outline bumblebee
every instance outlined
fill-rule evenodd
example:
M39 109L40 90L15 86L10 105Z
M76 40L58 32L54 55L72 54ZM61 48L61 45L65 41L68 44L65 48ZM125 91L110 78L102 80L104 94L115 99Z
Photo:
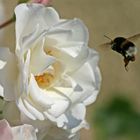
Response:
M111 49L116 52L120 54L124 57L124 62L125 66L124 64L126 70L128 71L127 67L130 61L135 61L135 58L137 51L136 45L133 43L133 40L138 40L136 39L140 38L140 34L136 34L138 35L135 35L131 37L127 38L121 37L117 37L114 39L113 40L109 38L109 37L105 35L105 37L111 40L110 42L103 44L101 45L105 46L109 46L107 45L111 46Z

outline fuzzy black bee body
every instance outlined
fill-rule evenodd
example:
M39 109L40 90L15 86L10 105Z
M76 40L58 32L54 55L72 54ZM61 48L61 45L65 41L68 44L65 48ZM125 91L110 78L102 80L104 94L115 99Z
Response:
M113 50L121 54L125 57L126 51L128 51L130 47L135 47L135 45L133 43L122 37L118 37L116 38L111 42L111 46L112 50Z
M135 61L135 56L137 52L137 49L134 43L128 39L123 37L117 37L113 40L106 36L104 36L110 39L112 41L108 43L103 44L106 45L111 45L111 49L114 51L116 51L116 52L121 54L124 58L124 60L126 71L127 69L127 65L128 65L130 61ZM140 34L138 34L129 38L132 39L139 38L140 36Z
M115 38L111 43L111 46L112 50L113 50L119 53L124 57L125 67L128 65L129 61L135 61L135 57L137 50L134 43L133 43L125 38L121 37L119 37Z

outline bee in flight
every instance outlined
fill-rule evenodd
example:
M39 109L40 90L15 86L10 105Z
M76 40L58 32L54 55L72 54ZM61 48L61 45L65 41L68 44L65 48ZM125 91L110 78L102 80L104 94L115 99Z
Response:
M130 61L135 61L135 57L137 52L137 49L134 43L132 42L135 41L139 38L140 38L140 34L137 34L133 36L128 38L121 37L117 37L114 39L113 40L108 37L109 36L104 35L105 37L111 40L110 42L102 44L101 46L111 46L111 48L112 50L117 52L119 53L124 57L125 69L128 71L127 67Z

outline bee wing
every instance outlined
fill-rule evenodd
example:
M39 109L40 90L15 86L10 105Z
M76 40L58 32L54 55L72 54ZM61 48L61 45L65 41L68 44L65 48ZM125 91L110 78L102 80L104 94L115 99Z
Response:
M111 46L111 43L109 42L105 43L102 44L98 46L103 49L104 48L105 49L109 48L110 50Z
M126 38L130 41L135 42L133 43L137 42L135 43L139 42L140 45L140 33L135 35L134 35L128 38Z

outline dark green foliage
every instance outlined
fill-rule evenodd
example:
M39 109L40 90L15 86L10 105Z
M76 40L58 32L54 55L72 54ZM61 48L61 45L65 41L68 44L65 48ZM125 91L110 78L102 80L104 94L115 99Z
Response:
M18 4L23 3L25 3L29 1L30 0L19 0L18 3Z
M129 101L123 98L116 97L107 105L98 109L95 113L94 111L94 127L97 131L97 140L103 139L106 140L111 140L115 139L120 140L121 137L124 137L126 140L126 137L128 137L127 140L140 140L140 113L136 112ZM98 139L98 135L99 135L100 138Z

